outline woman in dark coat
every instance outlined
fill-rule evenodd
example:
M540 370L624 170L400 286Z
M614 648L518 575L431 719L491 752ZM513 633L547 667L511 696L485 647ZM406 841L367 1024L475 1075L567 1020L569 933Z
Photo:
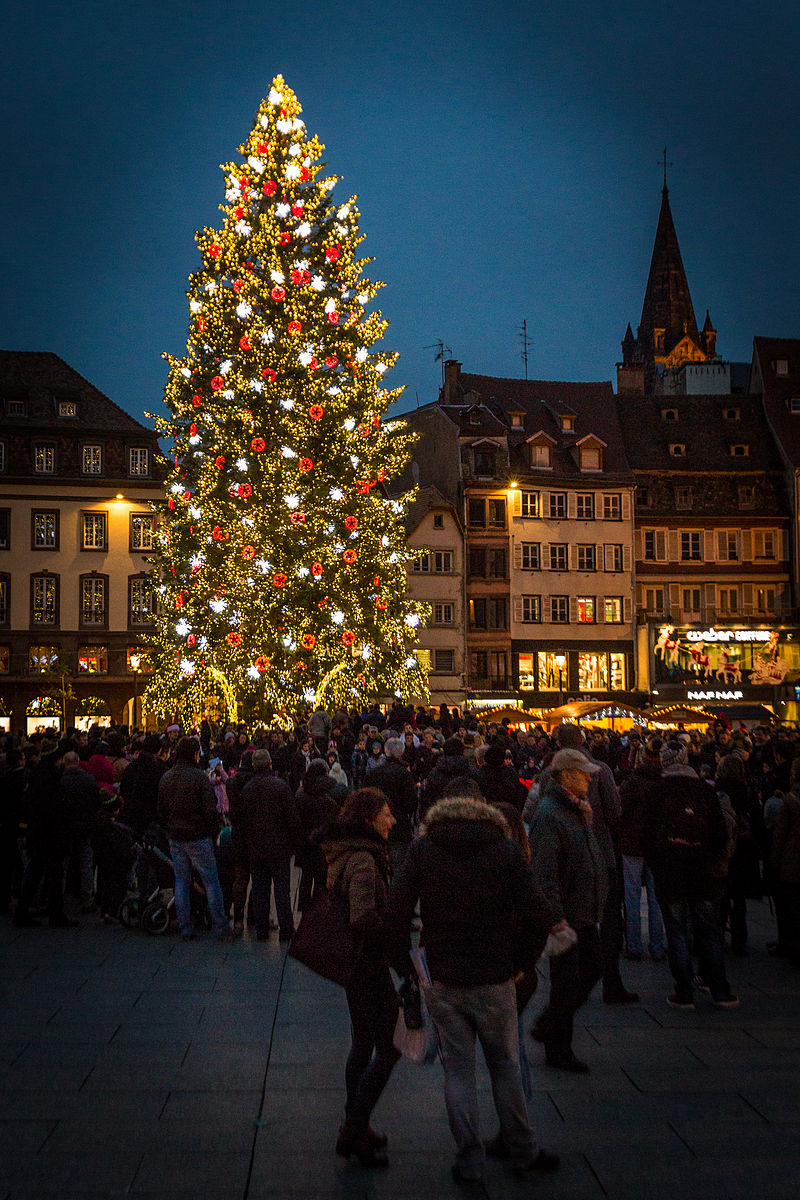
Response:
M348 795L338 818L318 837L328 864L327 887L347 900L351 925L363 938L363 962L346 992L351 1021L352 1043L346 1066L346 1118L336 1144L336 1153L344 1157L355 1156L364 1167L387 1167L386 1138L370 1129L369 1119L400 1055L392 1044L399 1003L389 972L384 923L388 894L388 835L395 822L386 796L376 788L364 788Z
M314 759L311 763L299 789L296 794L296 801L303 829L304 841L295 854L295 865L301 869L301 877L298 894L298 908L302 913L313 897L325 890L327 878L327 862L324 854L318 843L310 839L312 834L336 818L347 791L328 774L327 765L322 759Z

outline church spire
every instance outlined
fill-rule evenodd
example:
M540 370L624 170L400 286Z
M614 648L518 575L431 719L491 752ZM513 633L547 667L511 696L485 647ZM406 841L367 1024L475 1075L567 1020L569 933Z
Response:
M699 347L700 341L695 315L669 203L669 192L666 182L666 164L665 160L661 206L638 334L639 349L649 359L663 363L678 343L687 335Z

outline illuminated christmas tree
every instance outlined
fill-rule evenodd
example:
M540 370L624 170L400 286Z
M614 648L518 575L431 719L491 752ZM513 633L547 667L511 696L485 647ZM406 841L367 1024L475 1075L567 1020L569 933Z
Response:
M238 163L226 163L222 228L197 234L202 261L189 286L190 327L186 357L171 362L165 397L170 417L156 417L160 433L172 441L155 572L159 594L158 635L148 700L158 713L198 714L211 694L222 695L232 716L239 701L257 717L293 716L313 704L349 706L374 695L425 696L428 686L415 651L417 628L427 611L407 599L404 505L386 497L384 484L404 468L412 438L386 416L399 391L382 390L382 376L397 356L373 349L388 328L379 311L367 311L380 286L361 275L369 259L357 259L359 214L354 197L336 204L331 197L337 177L323 174L321 142L307 134L296 97L279 75L257 116Z

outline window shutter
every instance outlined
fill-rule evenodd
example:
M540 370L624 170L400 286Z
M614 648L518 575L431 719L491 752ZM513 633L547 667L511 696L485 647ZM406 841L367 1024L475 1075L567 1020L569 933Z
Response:
M621 510L622 520L626 521L630 520L630 494L623 491L621 499Z
M521 490L516 489L513 491L512 508L512 515L519 518L522 514L522 495Z
M597 544L595 548L595 565L597 571L603 571L607 570L607 566L605 562L605 549L603 544Z
M744 583L742 586L743 608L743 614L746 616L752 616L754 612L754 587L752 583Z
M676 616L680 610L680 585L676 583L669 583L669 597L670 609L673 616Z
M713 530L704 530L704 551L703 555L704 561L709 562L714 561L715 556L714 545L714 534Z
M576 623L578 619L578 612L577 597L573 596L569 596L569 619L571 623Z
M623 569L625 573L630 573L632 569L632 560L631 549L629 545L623 545Z
M547 569L553 570L555 569L554 562L554 553L552 545L548 544L547 547L546 561L547 563Z
M656 533L656 560L663 562L667 561L667 531L659 529Z
M630 624L632 619L632 602L631 598L626 596L623 601L623 614L625 624Z
M542 606L541 618L543 623L552 623L551 602L551 595L543 595L541 600Z
M714 622L716 616L717 594L717 585L710 583L706 583L705 588L705 606L706 608L705 621L709 624Z
M743 529L741 536L741 555L742 561L752 561L753 557L752 542L752 535L750 529Z
M674 562L679 561L679 536L677 530L670 530L668 534L668 544L669 548L667 557L669 561Z
M576 519L577 515L577 501L576 494L571 491L567 493L567 515L568 519Z
M518 595L513 598L513 619L516 624L522 621L522 597Z
M781 554L780 556L782 560L789 560L789 535L787 529L783 529L780 533L780 539L779 543L781 547Z
M515 542L513 547L514 561L514 566L515 570L522 570L522 548L521 544Z
M727 561L727 530L717 530L717 561Z
M567 554L568 569L573 572L576 568L577 548L573 543L569 543L568 546L568 556Z

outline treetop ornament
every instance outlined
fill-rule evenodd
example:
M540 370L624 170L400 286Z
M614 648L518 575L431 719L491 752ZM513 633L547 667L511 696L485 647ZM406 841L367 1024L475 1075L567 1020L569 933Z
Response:
M189 279L189 328L186 356L172 359L165 391L167 415L155 417L160 434L173 442L164 463L166 492L153 571L160 602L148 697L155 711L191 717L217 705L235 717L238 704L257 720L297 715L310 705L349 706L378 695L426 696L427 682L416 652L416 629L428 611L406 597L406 564L416 556L405 545L402 503L388 499L384 482L397 477L408 462L412 438L387 412L402 390L382 390L382 376L397 356L375 349L388 327L379 310L368 310L381 285L363 276L370 259L355 257L361 236L355 196L337 204L331 195L338 179L325 174L320 141L307 133L296 96L278 75L235 162L224 163L225 197L221 227L196 234L202 265Z

